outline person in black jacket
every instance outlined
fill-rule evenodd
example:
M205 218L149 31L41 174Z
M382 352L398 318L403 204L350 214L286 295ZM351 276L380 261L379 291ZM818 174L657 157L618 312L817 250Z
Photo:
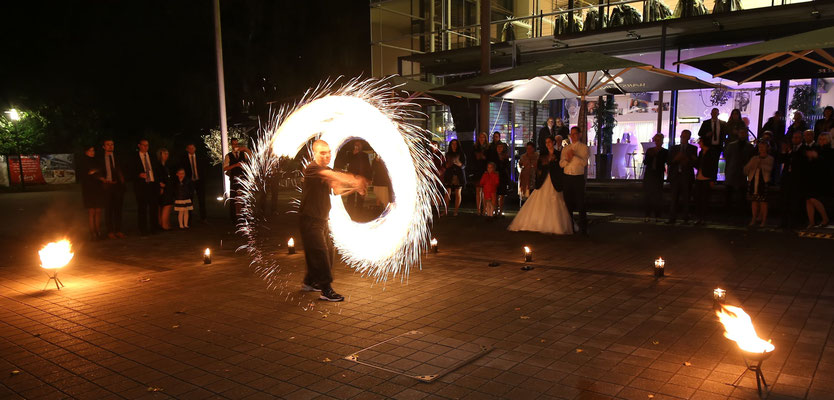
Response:
M666 222L673 225L676 221L678 208L682 205L683 211L684 223L688 223L690 217L689 212L690 195L695 176L694 173L694 167L697 161L697 147L689 143L691 132L688 130L682 130L680 138L680 144L673 146L669 153L668 162L668 175L671 186L672 204L671 202L670 219Z
M792 229L801 218L801 209L804 204L804 200L801 189L801 181L803 172L802 168L804 163L805 154L804 156L805 149L802 145L802 132L794 132L790 137L790 143L783 142L781 150L778 156L781 165L780 182L781 207L782 215L780 227L784 229Z
M145 139L141 139L138 144L138 153L133 157L131 178L134 183L134 192L138 209L137 214L138 229L143 237L151 233L155 233L159 230L158 221L158 207L160 191L160 187L158 177L158 164L149 152L149 142Z
M551 117L546 120L546 125L539 130L537 140L538 149L540 152L546 150L546 146L545 142L547 138L554 138L558 134L559 134L558 130L555 126L555 119Z
M708 209L711 191L717 178L718 168L718 159L720 155L719 149L715 148L710 145L710 138L706 137L699 140L701 150L698 157L697 164L698 173L695 178L695 194L697 215L696 225L701 225L705 223Z
M82 193L82 197L84 206L88 211L88 225L92 241L102 239L101 226L101 222L102 210L105 204L105 197L101 195L102 190L103 180L99 163L95 156L95 146L87 146L83 155L79 161L79 170Z
M173 168L169 160L170 155L168 150L164 148L159 148L156 153L159 164L157 178L159 182L160 188L158 219L159 226L165 231L170 230L170 217L174 201L174 196L172 186L174 181L173 176Z
M230 211L230 216L235 225L239 216L242 205L238 200L242 186L239 180L243 178L244 173L243 168L243 164L247 163L249 159L249 150L239 145L239 140L234 138L230 140L231 150L224 158L223 167L224 173L229 177L230 183L230 188L229 199L231 200Z
M785 140L785 134L786 128L785 121L785 117L783 112L777 110L772 117L768 119L762 128L763 132L770 131L773 136L773 144L778 146L778 144ZM776 146L773 151L778 152L779 150Z
M664 136L658 132L652 139L656 147L647 149L644 158L644 175L643 184L645 207L645 220L647 223L653 213L656 220L661 217L662 199L662 195L663 185L668 157L668 150L662 147Z
M704 121L699 129L698 134L700 139L709 138L707 145L714 151L718 150L718 154L722 153L726 138L730 132L728 130L726 122L719 120L719 114L720 112L718 108L713 108L711 111L711 118ZM716 158L716 164L718 161Z
M353 142L353 147L348 159L347 172L354 175L361 176L367 181L370 181L372 177L372 171L368 154L363 151L363 146L362 141L358 140ZM364 207L365 194L354 193L346 197L346 206L348 210L360 212Z
M830 132L833 127L834 129L834 107L830 106L826 106L823 111L823 118L817 121L814 126L815 140L818 140L819 134Z
M190 143L185 146L186 151L179 163L180 167L184 168L187 177L192 183L194 187L196 202L199 206L199 212L200 220L205 222L207 218L206 201L206 192L205 181L209 168L208 161L202 156L197 154L195 144Z
M103 155L99 160L99 167L101 172L104 201L104 218L107 231L107 237L110 239L124 238L125 236L122 230L122 219L123 201L125 188L126 169L122 165L126 165L121 159L114 154L115 147L113 139L105 139L102 142Z

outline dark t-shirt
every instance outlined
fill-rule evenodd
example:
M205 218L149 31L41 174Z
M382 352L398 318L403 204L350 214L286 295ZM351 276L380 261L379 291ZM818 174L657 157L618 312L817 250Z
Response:
M331 208L329 194L330 196L330 186L320 173L326 170L332 170L328 167L322 167L312 161L304 170L304 184L302 192L301 211L301 215L322 219L327 219Z

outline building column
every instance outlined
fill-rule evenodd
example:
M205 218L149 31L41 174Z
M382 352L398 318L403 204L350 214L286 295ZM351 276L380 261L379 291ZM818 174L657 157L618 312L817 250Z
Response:
M480 37L481 63L480 68L482 77L490 74L490 65L491 59L490 32L491 4L491 0L480 0ZM479 116L479 122L478 126L479 132L488 132L489 128L489 105L490 97L488 93L484 92L480 93Z

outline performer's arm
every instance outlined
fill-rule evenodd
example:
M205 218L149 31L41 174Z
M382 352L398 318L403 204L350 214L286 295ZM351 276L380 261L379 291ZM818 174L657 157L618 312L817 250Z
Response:
M330 169L323 169L318 173L326 179L335 195L346 195L354 192L358 192L364 196L367 185L367 180L363 177L351 174L334 171Z

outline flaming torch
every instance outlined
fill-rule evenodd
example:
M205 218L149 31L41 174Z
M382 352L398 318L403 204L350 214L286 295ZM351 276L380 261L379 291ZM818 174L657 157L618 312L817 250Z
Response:
M766 341L760 338L756 332L750 317L742 308L726 305L721 305L721 309L715 312L725 329L724 336L729 339L735 341L742 353L747 369L747 370L755 372L758 391L761 397L762 385L767 391L767 385L761 369L762 362L771 356L775 348L770 340ZM733 384L734 387L740 381L744 374L744 372Z
M654 276L657 277L664 277L665 275L665 260L660 257L654 261Z
M287 245L288 247L288 254L295 254L296 252L295 247L295 243L294 238L291 237L288 241Z
M60 241L50 243L43 247L39 252L41 263L41 267L46 271L49 278L43 290L45 290L49 283L54 280L59 291L64 285L57 276L58 270L66 265L70 262L74 255L71 251L71 243L66 239ZM51 276L49 271L52 271Z

